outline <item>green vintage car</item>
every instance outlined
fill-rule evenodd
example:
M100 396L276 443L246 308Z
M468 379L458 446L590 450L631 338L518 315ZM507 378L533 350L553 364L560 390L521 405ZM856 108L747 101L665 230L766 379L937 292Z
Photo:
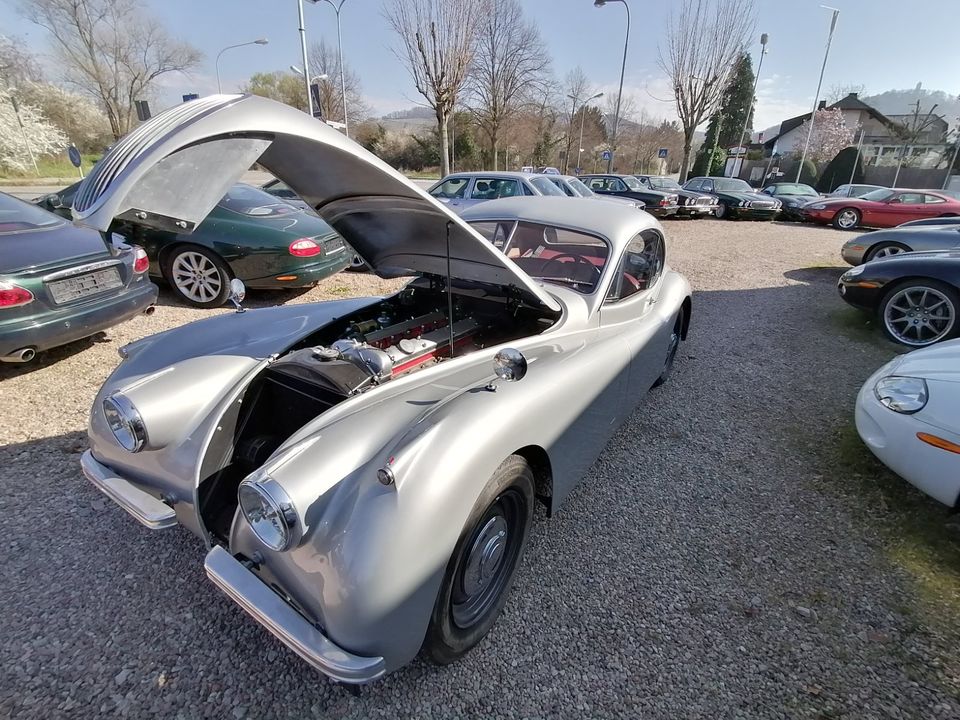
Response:
M118 236L104 238L97 232L74 226L49 212L0 192L0 362L27 363L39 352L90 336L142 313L152 313L158 290L146 277L148 261L142 249L128 245Z
M323 220L249 185L239 183L234 185L192 233L182 234L145 228L119 221L112 229L145 249L150 261L150 275L163 278L185 302L201 307L217 307L228 299L230 279L240 278L249 289L272 289L310 286L348 266L354 253ZM36 198L34 202L69 219L74 195L80 183L76 183L60 192Z

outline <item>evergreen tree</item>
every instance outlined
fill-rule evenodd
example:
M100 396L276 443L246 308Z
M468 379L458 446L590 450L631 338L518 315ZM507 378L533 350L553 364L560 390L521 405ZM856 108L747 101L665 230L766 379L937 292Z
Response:
M708 165L715 146L723 150L738 145L745 121L748 117L747 126L748 131L752 128L753 87L755 78L750 55L744 52L738 60L725 90L723 103L711 117L708 123L705 140L697 155L694 166L694 175L701 175L709 173Z
M862 157L858 157L857 147L847 147L839 152L830 162L822 172L815 187L819 192L828 193L836 189L839 185L847 183L864 183L864 175Z

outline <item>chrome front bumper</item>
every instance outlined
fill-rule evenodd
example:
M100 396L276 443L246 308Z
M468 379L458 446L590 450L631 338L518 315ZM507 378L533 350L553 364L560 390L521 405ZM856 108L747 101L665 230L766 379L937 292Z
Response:
M93 456L91 450L86 450L81 457L81 466L84 476L113 501L146 527L153 530L165 529L177 525L177 518L173 508L155 497L138 488L128 481L119 477L108 467L97 461Z
M383 657L365 657L352 654L339 647L297 612L290 605L222 547L216 546L207 553L204 565L209 579L242 608L288 647L315 668L337 681L349 684L363 684L377 679L385 673L385 663Z

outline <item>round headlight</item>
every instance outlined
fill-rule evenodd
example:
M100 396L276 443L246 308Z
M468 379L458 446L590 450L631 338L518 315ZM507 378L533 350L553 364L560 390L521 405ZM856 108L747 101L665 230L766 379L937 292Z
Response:
M808 209L817 210L822 210L826 209L826 205L821 203L817 203L819 204L815 204L807 205Z
M841 276L841 280L848 281L857 276L863 273L866 269L866 265L860 265L854 267L847 271Z
M921 378L894 376L889 376L881 379L875 384L874 392L879 402L886 407L898 413L907 414L916 413L926 405L928 400L928 389L925 381Z
M147 440L147 436L145 426L139 413L129 399L121 393L114 393L103 400L102 406L105 418L118 443L129 452L137 452L142 449Z
M297 517L291 501L277 483L269 479L265 481L245 480L240 484L238 492L239 505L249 525L260 541L273 550L278 551L285 550L290 544Z

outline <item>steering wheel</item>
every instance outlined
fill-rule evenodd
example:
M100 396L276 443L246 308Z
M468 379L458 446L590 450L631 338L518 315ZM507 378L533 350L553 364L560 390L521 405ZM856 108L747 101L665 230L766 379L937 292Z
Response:
M560 264L562 258L571 258L575 265L584 264L596 273L597 281L601 276L601 269L581 255L570 253L562 253L551 258L544 263L541 269L541 273L545 274L547 269L552 263L556 263Z

